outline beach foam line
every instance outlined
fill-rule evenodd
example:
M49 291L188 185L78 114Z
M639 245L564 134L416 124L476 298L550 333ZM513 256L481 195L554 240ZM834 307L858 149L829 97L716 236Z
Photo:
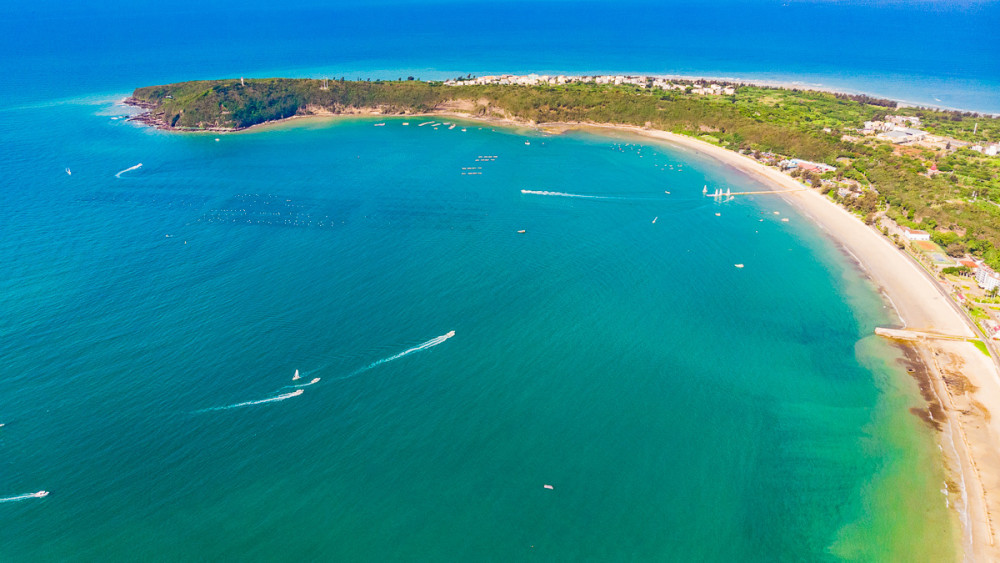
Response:
M134 170L135 170L142 167L142 163L138 164L120 171L114 175L116 178L120 178L121 174Z
M389 357L378 360L347 375L336 379L339 380L347 379L359 375L380 365L394 361L408 355L424 350L428 349L441 344L455 335L455 331L451 331L446 334L427 341L419 345Z
M21 495L5 498L0 499L0 503L13 502L35 498L42 498L47 495L40 494L40 493L33 493Z
M243 407L281 401L304 394L304 389L298 389L298 390L273 397L265 399L250 401L219 407L214 407L200 410L195 412L200 413L205 412L226 410Z

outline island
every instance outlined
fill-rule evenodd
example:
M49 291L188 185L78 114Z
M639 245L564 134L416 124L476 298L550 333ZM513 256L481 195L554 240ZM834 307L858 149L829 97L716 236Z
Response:
M171 132L234 132L282 120L312 116L359 115L445 115L559 132L574 128L617 129L696 149L764 181L828 233L852 257L895 307L901 323L876 330L903 350L906 370L916 379L927 405L913 411L938 432L949 480L945 494L962 518L964 551L979 560L1000 559L996 520L1000 512L1000 418L991 415L1000 412L1000 298L1000 118L970 112L903 106L895 101L860 95L731 82L647 76L466 76L447 81L314 79L246 78L188 82L138 88L126 102L145 111L131 119Z

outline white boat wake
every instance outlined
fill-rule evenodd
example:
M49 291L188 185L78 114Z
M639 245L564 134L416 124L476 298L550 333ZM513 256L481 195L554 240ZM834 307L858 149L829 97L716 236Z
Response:
M604 200L629 201L654 201L653 198L615 196L593 195L577 194L561 192L533 190L522 189L520 193L527 195L535 195L555 197Z
M378 360L347 375L336 379L341 380L350 378L372 369L378 366L401 358L410 354L431 348L444 342L455 335L455 331L451 331L446 334L427 341L419 345L389 357Z
M297 389L307 387L315 384L319 382L322 378L316 377L306 383L297 384L293 385L288 385L280 389Z
M243 402L225 406L208 408L194 412L198 413L226 410L243 407L281 401L304 394L304 389L298 389L298 390L273 397L265 399Z
M136 165L122 170L115 174L115 178L120 178L121 174L134 170L135 170L142 167L142 163L140 163Z
M13 502L35 498L42 498L50 494L46 491L39 491L39 492L21 495L12 497L4 498L0 499L0 503Z
M526 190L522 189L521 192L523 194L549 196L591 199L621 199L617 197L589 195L573 194L561 192Z

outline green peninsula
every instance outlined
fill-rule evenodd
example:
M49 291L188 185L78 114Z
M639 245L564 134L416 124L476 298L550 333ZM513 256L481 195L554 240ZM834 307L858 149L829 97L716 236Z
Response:
M996 156L1000 137L1000 119L972 113L897 106L896 102L864 96L720 82L676 80L648 77L464 77L446 82L288 79L234 79L190 82L137 88L129 102L149 111L135 119L167 130L236 131L267 122L311 114L374 113L392 115L450 112L482 119L504 119L534 125L562 122L629 125L680 133L740 152L765 164L780 167L872 223L888 217L898 226L927 231L935 243L951 257L977 256L994 268L1000 268L1000 157Z

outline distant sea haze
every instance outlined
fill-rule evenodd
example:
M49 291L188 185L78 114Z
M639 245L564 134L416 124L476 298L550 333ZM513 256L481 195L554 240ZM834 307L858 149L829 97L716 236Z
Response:
M754 1L735 3L630 2L456 3L430 4L407 2L358 8L246 6L242 3L181 6L165 18L159 6L122 9L14 6L0 27L0 70L6 78L0 86L0 108L45 100L128 92L137 86L233 76L330 76L440 79L468 73L642 73L745 78L867 93L918 104L1000 113L1000 61L993 27L1000 18L1000 3L892 3L878 6L841 3Z

